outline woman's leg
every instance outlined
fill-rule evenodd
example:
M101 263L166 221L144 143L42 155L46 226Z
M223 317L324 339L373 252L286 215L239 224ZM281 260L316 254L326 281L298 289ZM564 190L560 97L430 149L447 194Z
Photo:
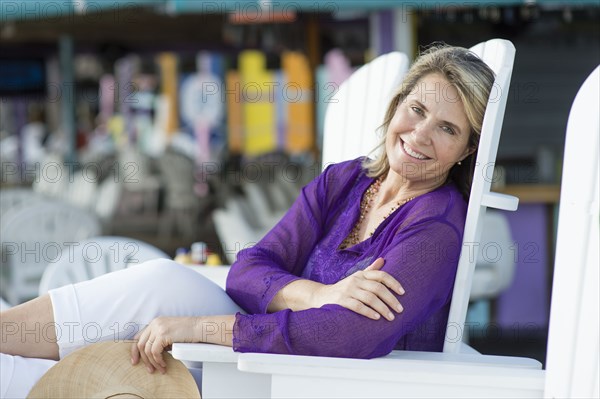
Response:
M53 311L51 301L49 295L45 295L4 311L0 313L1 335L0 348L0 352L6 354L40 358L58 360L59 352L56 337Z
M130 339L157 316L190 316L232 314L243 311L227 295L221 288L195 271L169 260L161 259L148 262L126 269L104 275L94 279L52 290L45 296L2 312L2 353L39 358L58 359L87 344L107 340L119 340Z
M220 287L193 270L169 260L162 259L148 262L123 270L101 276L95 279L49 291L56 325L56 337L60 358L77 349L88 344L101 341L130 339L155 318L159 316L191 316L233 314L237 312L243 312Z
M31 389L36 383L57 361L43 359L27 358L0 353L0 398L6 399L11 398L25 398Z

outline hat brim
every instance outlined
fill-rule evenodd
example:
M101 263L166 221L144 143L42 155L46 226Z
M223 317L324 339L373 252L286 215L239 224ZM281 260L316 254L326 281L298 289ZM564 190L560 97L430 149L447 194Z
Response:
M167 365L167 372L163 374L157 372L150 374L141 361L137 365L133 366L130 361L131 341L110 341L92 344L70 354L50 368L35 385L29 393L28 398L36 399L41 398L137 398L201 398L198 388L191 374L182 362L175 359L167 352L163 353L164 359Z

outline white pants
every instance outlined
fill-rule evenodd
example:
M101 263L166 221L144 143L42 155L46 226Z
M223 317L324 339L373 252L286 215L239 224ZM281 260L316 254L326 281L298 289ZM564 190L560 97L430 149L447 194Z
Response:
M243 311L220 287L193 270L169 260L162 259L151 261L83 282L49 291L52 304L55 323L52 327L42 326L34 331L43 339L45 328L55 328L60 358L83 346L100 341L131 339L137 332L159 316L182 316L229 315ZM55 362L47 360L26 358L2 354L0 368L0 398L24 398L36 382Z

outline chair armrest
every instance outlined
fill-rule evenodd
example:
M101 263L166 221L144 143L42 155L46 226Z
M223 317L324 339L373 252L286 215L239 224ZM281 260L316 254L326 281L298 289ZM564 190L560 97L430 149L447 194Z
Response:
M495 356L464 354L396 351L386 357L370 360L246 353L240 354L237 366L240 371L272 375L272 397L298 398L305 397L466 397L543 397L545 371L539 369L540 363L533 360Z
M232 348L226 346L202 343L175 343L172 347L172 354L174 358L184 361L193 362L233 363L238 362L239 353L234 352Z
M482 199L481 204L490 208L499 209L509 211L517 211L519 199L514 196L506 194L493 192L490 192L483 195Z
M307 367L320 367L334 369L338 368L343 369L344 373L355 369L359 371L399 368L400 370L405 364L417 367L423 364L438 364L447 366L468 368L473 367L477 368L486 367L509 367L521 370L540 370L542 365L538 360L528 358L461 353L402 351L397 350L384 357L373 359L354 359L312 356L304 356L282 355L250 353L239 353L238 368L243 371L254 372L261 372L277 374L283 371L296 373Z
M481 353L464 342L461 342L459 350L460 355L461 354L469 354L480 355Z
M172 353L175 358L181 360L189 366L198 367L202 364L202 399L245 399L254 398L258 399L271 398L271 376L260 374L242 372L238 370L237 363L239 353L234 352L231 347L217 345L196 343L173 343Z

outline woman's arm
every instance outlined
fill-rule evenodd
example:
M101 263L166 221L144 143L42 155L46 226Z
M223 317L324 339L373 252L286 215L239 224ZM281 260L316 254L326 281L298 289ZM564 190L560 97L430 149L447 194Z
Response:
M166 364L163 358L163 352L176 342L196 343L201 342L228 346L232 346L233 327L235 320L235 315L223 315L219 316L187 317L157 317L145 328L133 337L137 342L131 345L131 361L134 366L141 360L145 364L148 371L152 373L156 370L164 374L166 370Z
M273 298L267 310L271 313L287 309L294 311L299 311L314 308L319 308L328 304L337 304L364 316L376 320L383 316L389 320L394 318L393 311L402 313L403 307L392 292L403 295L404 290L400 283L386 272L380 270L385 263L383 258L378 258L365 269L356 272L335 284L328 285L308 280L297 280L283 287Z
M406 292L401 300L405 310L390 321L385 319L373 320L337 305L331 305L295 312L284 310L270 314L243 315L237 313L233 331L233 349L242 352L258 352L364 358L383 356L391 351L400 339L411 332L415 333L430 317L444 311L450 300L460 248L461 233L448 223L433 222L411 229L382 256L387 260L383 269L397 280L402 281ZM427 325L428 329L418 338L425 342L432 341L441 348L442 342L436 342L444 335L447 313L434 325Z

